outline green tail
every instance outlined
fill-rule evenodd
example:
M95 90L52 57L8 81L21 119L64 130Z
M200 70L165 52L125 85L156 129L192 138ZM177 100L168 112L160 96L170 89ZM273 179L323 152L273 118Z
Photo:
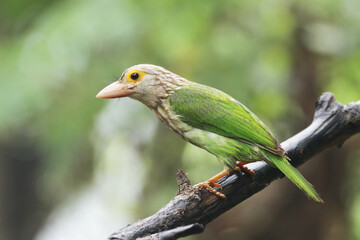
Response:
M307 181L296 168L291 165L286 158L278 156L273 156L275 155L268 153L270 154L266 154L271 160L271 161L277 168L282 171L287 178L288 178L300 189L310 198L318 202L323 203L323 201L313 187L312 184Z

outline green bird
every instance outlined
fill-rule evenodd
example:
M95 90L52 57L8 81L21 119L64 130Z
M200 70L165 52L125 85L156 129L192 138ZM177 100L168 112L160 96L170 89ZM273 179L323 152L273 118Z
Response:
M204 188L220 197L225 198L225 195L217 191L212 187L221 187L216 181L230 172L236 170L244 170L253 175L254 173L244 165L249 162L264 161L272 166L277 168L310 198L318 202L323 202L311 184L302 176L300 172L289 163L289 159L277 140L263 122L245 106L227 94L219 90L187 80L159 66L147 64L140 64L131 67L124 71L119 80L109 85L99 92L96 97L101 98L119 98L128 96L141 102L151 109L162 122L185 140L215 155L224 167L224 171L204 182L197 184L197 187Z

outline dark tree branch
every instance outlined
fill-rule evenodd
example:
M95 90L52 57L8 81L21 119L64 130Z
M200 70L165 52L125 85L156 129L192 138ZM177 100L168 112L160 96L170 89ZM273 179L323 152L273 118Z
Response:
M178 239L178 238L203 232L204 228L205 227L201 224L196 223L185 226L182 226L172 229L157 233L151 235L146 237L138 238L138 240L169 240Z
M179 187L179 192L170 202L153 215L122 228L118 231L110 236L109 239L156 239L169 240L197 233L202 232L206 224L236 205L260 191L276 179L283 177L283 173L263 162L257 162L246 165L255 172L257 178L252 178L248 175L243 173L231 173L218 181L224 188L220 191L228 197L224 200L206 191L197 189L192 187L189 180L180 169L177 175L177 180ZM336 101L334 96L330 93L324 93L316 103L316 108L313 122L304 130L282 143L282 146L286 151L291 159L291 164L297 167L319 152L334 145L341 146L345 140L360 131L360 101L343 105Z

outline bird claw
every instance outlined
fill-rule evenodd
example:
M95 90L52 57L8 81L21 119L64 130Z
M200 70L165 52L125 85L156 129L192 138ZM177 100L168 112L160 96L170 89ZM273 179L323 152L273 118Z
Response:
M235 170L239 171L239 172L243 171L247 173L253 177L255 177L255 172L247 167L247 166L244 165L248 163L246 163L238 161L236 163L237 167L238 166Z
M205 189L209 192L223 199L226 199L226 196L222 193L213 188L216 187L221 189L223 187L219 184L214 182L205 181L207 182L202 182L198 184L197 184L194 186L200 189L201 188Z

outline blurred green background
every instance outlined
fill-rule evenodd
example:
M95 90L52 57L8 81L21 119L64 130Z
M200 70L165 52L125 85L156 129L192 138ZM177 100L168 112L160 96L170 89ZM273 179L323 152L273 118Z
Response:
M0 8L0 239L30 239L43 240L104 239L118 228L154 213L178 192L175 178L176 170L182 167L194 184L204 180L221 170L221 165L209 154L188 144L164 127L144 105L129 99L107 101L94 98L98 91L119 77L123 70L135 64L150 63L162 66L188 79L215 87L228 93L246 105L264 121L281 141L302 130L311 122L316 99L325 91L332 91L340 102L347 103L360 100L360 0L314 0L310 1L280 0L176 1L54 0L1 0ZM278 181L209 224L204 233L186 239L360 239L360 138L356 136L347 141L342 148L329 149L299 168L307 179L314 184L325 201L323 205L307 200L304 194L286 179Z

